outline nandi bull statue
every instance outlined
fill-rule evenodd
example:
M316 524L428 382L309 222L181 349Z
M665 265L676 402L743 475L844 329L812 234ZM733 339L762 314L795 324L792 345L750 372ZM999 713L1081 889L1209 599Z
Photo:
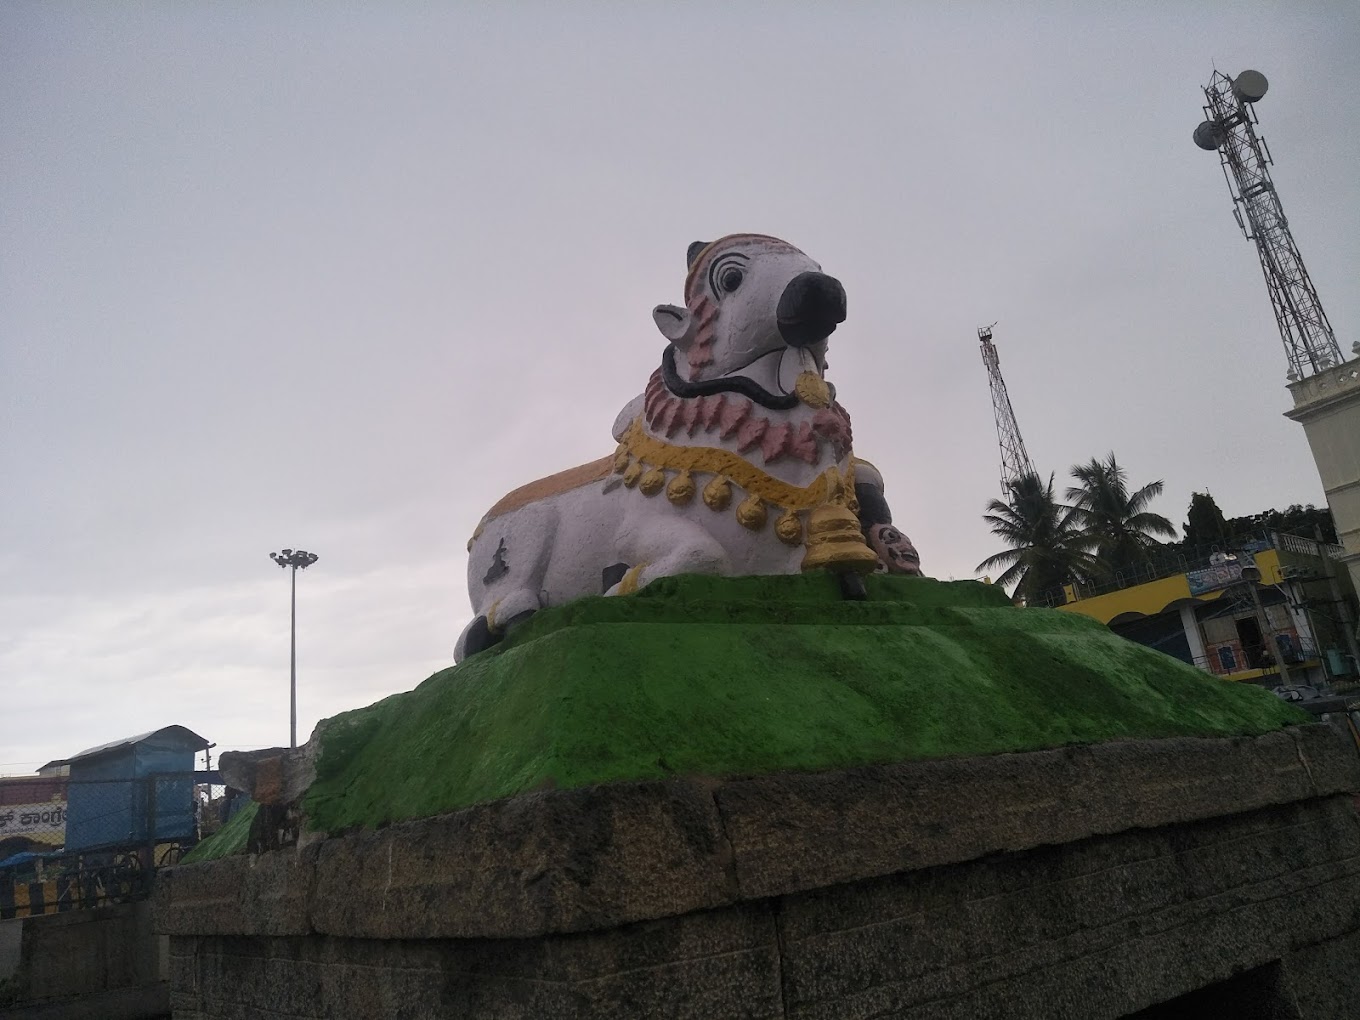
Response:
M877 570L919 574L917 551L892 523L876 468L852 456L850 419L825 379L827 339L847 315L843 286L800 250L772 236L739 234L689 246L684 307L658 305L652 317L668 344L646 390L623 408L612 431L619 447L611 456L530 483L509 493L485 514L469 543L468 585L476 616L460 636L455 653L457 661L498 641L506 628L540 608L590 594L628 594L659 577L684 573L779 574L825 569L839 573L848 596L864 594L859 575Z

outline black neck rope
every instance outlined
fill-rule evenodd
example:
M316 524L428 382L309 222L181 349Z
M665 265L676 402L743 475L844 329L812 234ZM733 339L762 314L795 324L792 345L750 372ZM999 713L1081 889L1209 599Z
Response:
M766 408L773 410L791 410L800 403L796 394L777 395L763 388L752 379L742 376L723 377L709 380L687 381L680 377L675 366L675 345L670 343L663 353L661 364L662 379L668 390L677 397L692 398L728 392L735 392Z

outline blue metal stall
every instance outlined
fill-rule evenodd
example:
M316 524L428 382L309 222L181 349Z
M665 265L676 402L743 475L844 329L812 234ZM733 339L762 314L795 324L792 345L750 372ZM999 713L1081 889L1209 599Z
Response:
M196 833L193 772L195 755L209 746L209 741L182 726L174 725L89 749L66 760L69 776L65 851L82 852L134 845L192 840Z

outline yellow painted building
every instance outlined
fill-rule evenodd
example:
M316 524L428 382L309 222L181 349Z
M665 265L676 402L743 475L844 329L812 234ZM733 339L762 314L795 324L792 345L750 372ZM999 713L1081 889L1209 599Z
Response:
M1259 614L1241 577L1242 563L1235 558L1098 594L1085 595L1070 585L1065 589L1066 603L1055 608L1088 616L1137 641L1159 649L1230 680L1274 679L1280 671L1274 660L1271 635L1281 643L1292 683L1313 683L1326 678L1306 601L1292 588L1297 569L1282 562L1281 549L1272 547L1255 552L1254 561L1262 576L1255 589L1263 607ZM1293 536L1272 536L1273 544L1281 545L1280 539ZM1269 634L1262 634L1262 614ZM1310 542L1319 558L1323 552Z

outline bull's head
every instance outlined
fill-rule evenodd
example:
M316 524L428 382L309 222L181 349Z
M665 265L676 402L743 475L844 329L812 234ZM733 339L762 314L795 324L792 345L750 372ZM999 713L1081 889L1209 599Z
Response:
M689 247L684 309L673 305L658 305L652 314L662 334L670 341L661 367L667 387L679 396L689 397L729 391L741 393L769 408L786 409L797 405L796 384L802 373L813 373L820 379L825 371L827 338L846 317L846 294L838 281L820 271L820 266L791 244L765 235L737 234L710 243L696 242Z

